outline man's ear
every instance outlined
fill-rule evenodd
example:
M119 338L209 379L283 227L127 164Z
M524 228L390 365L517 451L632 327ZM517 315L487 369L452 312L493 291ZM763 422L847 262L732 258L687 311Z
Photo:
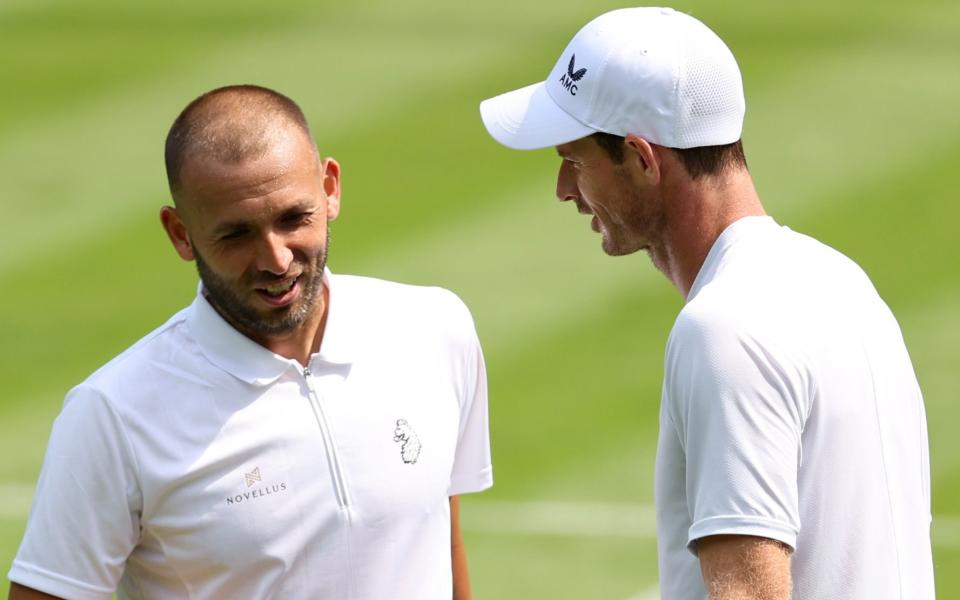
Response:
M175 207L165 206L161 209L160 215L161 223L176 251L181 258L186 261L191 261L195 258L190 239L185 225Z
M628 157L636 162L643 177L652 185L659 184L661 177L661 157L658 149L643 138L634 134L628 134L625 138L625 142L628 152Z
M328 220L332 220L336 219L339 213L340 209L341 187L340 182L340 166L336 160L332 158L325 158L321 164L323 189L327 202L327 216Z

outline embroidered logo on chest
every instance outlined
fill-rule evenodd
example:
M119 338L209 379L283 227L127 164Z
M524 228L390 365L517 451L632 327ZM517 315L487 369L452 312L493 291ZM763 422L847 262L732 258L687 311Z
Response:
M416 464L421 450L421 443L416 433L405 419L398 419L396 422L396 427L394 431L394 441L401 444L401 456L404 463L409 464Z
M276 481L263 483L263 476L259 467L255 467L252 471L243 473L245 487L243 490L226 497L226 504L230 506L284 492L287 490L287 483L283 481Z
M259 467L257 467L251 472L245 474L245 479L247 487L251 487L262 480Z

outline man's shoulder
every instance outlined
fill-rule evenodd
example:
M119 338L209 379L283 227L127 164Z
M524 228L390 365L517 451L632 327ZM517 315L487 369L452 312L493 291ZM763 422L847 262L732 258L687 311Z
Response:
M824 241L784 226L778 228L775 235L756 240L753 245L748 244L734 261L738 268L731 269L731 287L728 292L734 294L738 293L742 302L749 295L765 301L771 299L790 304L792 299L810 299L837 291L848 293L865 288L873 289L868 276L853 259Z
M820 327L810 316L796 310L797 298L788 292L776 291L770 294L750 289L739 289L727 281L702 289L700 294L685 305L676 318L668 339L667 360L683 357L682 362L693 360L721 363L747 357L746 348L763 348L765 353L775 348L780 352L791 352L806 346L805 340L813 333L805 333L806 329L815 329Z
M371 316L377 315L394 317L401 313L408 319L420 317L435 320L442 317L459 318L470 317L469 310L461 299L453 292L440 286L409 284L362 275L334 274L332 284L334 288L332 303L339 297L357 307L362 307L371 312Z
M456 294L445 288L433 285L412 284L363 275L337 273L331 275L335 289L341 289L346 290L353 294L373 294L375 298L383 300L410 298L420 300L427 298L456 298Z
M706 282L698 288L679 314L676 324L679 329L702 328L758 327L762 329L790 321L817 318L843 304L840 300L853 297L860 299L864 294L875 293L868 277L856 263L844 254L817 239L783 226L763 231L764 235L746 236L715 262Z
M183 326L186 320L190 307L177 312L164 323L144 336L96 370L84 380L83 385L102 390L126 382L142 380L145 372L154 368L157 364L174 361L184 356L184 344L187 340Z
M695 356L710 355L723 352L723 348L728 347L738 339L750 325L744 322L743 313L734 304L719 300L716 293L700 295L692 301L686 304L677 316L672 327L667 341L666 352L668 364L678 357L685 357L689 359Z
M334 275L331 280L329 328L334 321L335 330L345 334L345 326L355 345L386 347L402 347L410 351L414 348L454 355L475 347L479 344L474 320L465 303L452 291L436 286L415 285L356 275Z
M686 303L677 315L672 330L672 335L681 336L732 333L743 328L750 327L751 319L755 314L750 306L750 294L745 290L740 290L724 281L717 281L712 285L705 287L697 296Z

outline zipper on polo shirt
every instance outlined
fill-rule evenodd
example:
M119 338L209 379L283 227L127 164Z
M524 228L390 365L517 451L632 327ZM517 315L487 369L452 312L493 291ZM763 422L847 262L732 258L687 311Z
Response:
M335 492L340 509L348 508L351 504L332 431L324 411L321 399L315 388L311 371L308 367L303 369L304 377L307 385L309 401L319 427L328 459Z

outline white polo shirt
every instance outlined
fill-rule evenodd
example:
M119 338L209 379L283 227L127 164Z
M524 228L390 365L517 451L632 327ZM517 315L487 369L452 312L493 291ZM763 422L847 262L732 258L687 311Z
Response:
M706 595L696 554L696 540L716 534L751 535L779 540L794 549L791 560L794 600L849 599L934 599L930 536L930 493L928 443L923 400L898 324L862 270L843 255L810 238L781 227L768 217L747 217L728 227L711 248L671 332L667 348L656 473L656 492L661 588L665 600L705 600Z
M117 587L120 598L312 598L337 600L444 599L452 597L449 496L483 490L492 484L484 362L471 317L463 303L449 291L326 273L331 296L323 345L304 370L297 362L275 355L237 332L201 297L71 391L54 425L24 539L9 576L12 581L69 599L108 599Z

